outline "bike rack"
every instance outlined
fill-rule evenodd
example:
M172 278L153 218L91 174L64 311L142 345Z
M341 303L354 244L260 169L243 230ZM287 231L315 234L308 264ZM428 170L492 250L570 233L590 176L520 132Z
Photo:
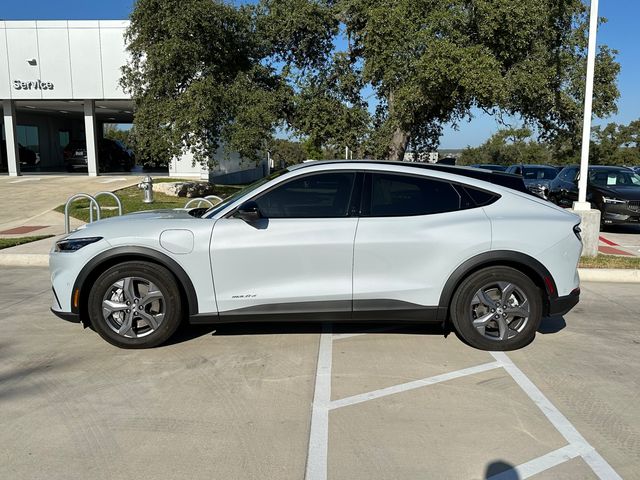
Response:
M95 198L97 202L98 197L103 196L108 196L112 197L116 201L118 208L118 216L122 216L123 214L123 209L121 201L118 196L113 193L114 192L106 191L102 191L94 195L94 200Z
M214 205L216 205L222 202L223 200L222 198L216 195L207 195L209 196L205 196L204 198L211 201L212 200L216 201Z
M209 199L205 198L194 198L190 200L185 204L184 209L189 208L190 205L195 202L198 202L198 206L199 206L201 202L205 202L209 204L210 207L212 207L215 205Z
M97 198L101 196L108 196L114 198L118 207L118 214L120 217L123 213L122 201L113 192L103 191L92 196L84 193L79 193L69 197L65 205L65 232L66 234L70 233L70 228L69 207L72 202L78 199L87 199L90 201L89 212L89 223L93 223L94 219L93 210L96 209L97 222L101 219L101 209L99 204Z
M93 209L95 206L96 212L97 220L100 220L101 216L101 210L99 205L96 199L92 196L88 194L83 193L79 193L70 197L65 204L65 209L64 213L65 217L65 232L66 234L70 233L69 207L72 202L78 199L87 199L90 201L89 210L89 216L90 218L89 223L93 223Z

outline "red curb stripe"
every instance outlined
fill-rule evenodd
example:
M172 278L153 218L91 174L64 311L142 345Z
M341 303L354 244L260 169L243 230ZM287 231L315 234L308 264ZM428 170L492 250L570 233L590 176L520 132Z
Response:
M619 246L618 244L609 240L602 236L599 236L599 240L604 243L611 246Z
M600 246L599 248L599 252L601 253L615 255L634 256L631 253L607 246Z

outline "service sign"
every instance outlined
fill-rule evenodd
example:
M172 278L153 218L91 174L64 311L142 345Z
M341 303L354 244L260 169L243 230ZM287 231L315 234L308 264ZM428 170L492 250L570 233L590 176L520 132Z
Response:
M15 79L17 80L13 80L13 88L16 90L53 90L55 85L51 82L44 82L39 79L31 81L24 81Z

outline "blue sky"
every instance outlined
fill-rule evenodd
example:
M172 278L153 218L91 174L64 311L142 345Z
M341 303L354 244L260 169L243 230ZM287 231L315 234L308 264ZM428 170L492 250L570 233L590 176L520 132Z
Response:
M619 87L621 94L618 104L619 113L606 119L597 119L593 122L597 124L610 122L627 123L640 117L640 90L637 86L640 82L640 30L637 25L640 14L640 0L600 0L600 16L608 17L608 22L600 27L598 34L598 43L607 45L619 51L618 60L623 68L619 77ZM17 2L4 0L0 9L0 19L12 20L33 19L123 19L128 17L133 5L134 0L106 0L102 1L88 0L21 0ZM470 122L463 121L457 132L447 127L441 141L441 148L462 148L468 145L474 146L480 144L498 129L498 125L491 117L478 112Z

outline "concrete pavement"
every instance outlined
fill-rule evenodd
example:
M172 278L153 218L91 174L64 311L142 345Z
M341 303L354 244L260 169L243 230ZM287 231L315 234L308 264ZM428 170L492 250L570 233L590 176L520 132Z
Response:
M469 348L453 335L444 338L438 327L417 326L364 332L379 325L333 325L333 333L324 333L320 324L227 325L184 328L171 344L153 350L125 351L106 344L93 331L59 320L49 313L50 290L46 268L3 268L0 277L0 446L0 471L8 478L87 479L152 478L193 479L303 479L311 462L325 451L328 479L428 479L489 478L512 466L544 467L532 478L551 479L613 478L595 474L588 462L596 455L624 479L640 479L640 384L637 373L640 367L637 285L584 283L582 302L564 318L546 319L532 345L503 357ZM534 385L578 434L568 443L556 417L546 415L513 369ZM321 408L328 408L326 437L314 435L314 421ZM441 380L431 384L415 384L424 378ZM501 478L522 478L511 471ZM514 362L506 369L500 359ZM313 403L326 396L326 404Z
M2 204L0 211L0 232L23 226L46 227L56 226L55 232L44 228L16 235L17 236L47 234L51 233L58 234L64 231L63 215L56 212L48 213L52 209L65 202L72 194L83 192L92 195L100 191L111 191L135 184L140 181L141 176L125 175L108 175L96 177L69 174L65 175L25 175L18 177L0 176L0 200Z

